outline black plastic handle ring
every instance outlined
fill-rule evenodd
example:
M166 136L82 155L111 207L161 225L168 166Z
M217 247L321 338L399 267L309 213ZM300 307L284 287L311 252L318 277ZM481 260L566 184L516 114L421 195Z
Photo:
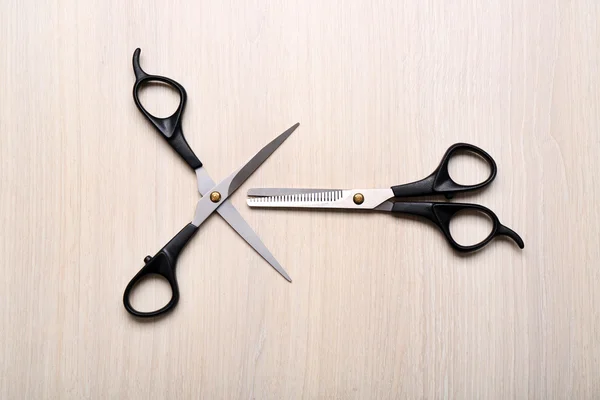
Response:
M481 189L491 183L495 178L497 174L497 166L494 160L489 154L479 147L465 143L458 143L451 146L444 155L439 165L432 175L435 176L433 183L433 189L436 193L450 195L458 192L473 191ZM490 175L483 181L479 183L470 185L464 185L456 183L451 177L449 171L449 163L452 158L460 152L469 152L475 154L483 159L490 166Z
M496 214L488 208L477 204L455 203L433 203L432 208L433 213L437 219L438 225L446 237L451 246L456 250L460 252L473 252L482 248L492 241L496 237L501 235L510 237L522 250L525 244L518 234L509 228L501 224ZM478 243L466 246L458 243L453 237L450 230L450 223L457 213L465 211L475 211L486 215L492 222L492 228L488 236Z
M166 313L174 309L179 300L179 290L175 272L176 264L179 254L187 243L199 229L190 222L153 257L144 259L145 265L131 280L128 284L124 292L123 301L125 309L131 314L137 317L146 318L155 317ZM159 275L166 279L170 286L172 291L172 296L169 302L163 307L157 310L148 312L137 311L131 304L130 299L131 294L137 283L151 275Z
M412 197L444 194L447 198L452 198L455 193L479 190L488 185L494 180L497 174L497 167L495 162L489 154L480 148L470 144L464 143L457 143L448 148L437 168L428 176L422 180L406 184L394 186L392 188L395 197ZM469 185L462 185L455 182L451 177L448 168L450 159L458 153L463 151L475 154L487 162L490 168L490 174L487 179L477 184Z
M435 224L441 230L450 246L459 252L466 253L477 251L487 245L495 238L499 236L506 236L510 238L522 249L524 248L524 243L520 236L511 229L501 224L496 214L486 207L477 204L459 203L418 202L417 202L395 202L392 208L392 212L397 213L401 213L414 215L426 218ZM489 217L492 222L492 229L488 236L478 243L466 246L458 243L452 236L450 229L450 223L457 213L470 210L482 213Z
M181 122L187 99L187 94L183 86L174 80L163 76L146 74L141 67L140 60L141 49L137 48L134 53L132 62L136 80L133 87L133 95L134 101L137 107L142 113L153 125L157 130L191 167L193 169L201 168L202 164L196 156L187 142L183 134ZM141 102L139 96L139 91L145 86L155 82L159 82L167 85L173 88L179 93L180 99L179 105L172 115L163 118L155 116L148 111Z
M123 298L124 307L129 313L137 317L146 318L155 317L168 312L176 306L179 300L179 292L178 285L175 273L175 265L165 252L161 251L151 258L144 261L147 261L143 268L133 277L126 287ZM130 301L131 293L136 285L145 278L152 275L159 275L165 278L171 287L172 296L169 302L163 307L157 310L148 312L137 311L132 305Z

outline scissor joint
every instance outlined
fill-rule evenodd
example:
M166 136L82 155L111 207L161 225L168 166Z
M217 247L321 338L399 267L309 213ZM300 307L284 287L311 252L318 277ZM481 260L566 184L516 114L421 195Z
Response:
M358 205L362 204L363 203L365 199L364 200L364 195L361 193L355 193L353 197L353 202Z
M221 199L221 195L218 191L214 191L210 193L210 200L214 203L216 203L220 201Z

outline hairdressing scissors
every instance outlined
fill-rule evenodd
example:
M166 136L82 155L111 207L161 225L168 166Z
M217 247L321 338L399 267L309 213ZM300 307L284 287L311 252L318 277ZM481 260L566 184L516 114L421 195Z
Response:
M133 89L133 97L137 107L169 144L186 162L195 171L197 178L198 190L203 197L198 201L193 221L188 224L153 257L148 256L144 259L145 265L133 278L126 287L123 300L126 311L138 317L153 317L166 313L175 307L179 299L179 292L175 272L176 261L180 252L205 220L215 211L253 248L278 272L291 283L291 279L252 229L228 200L229 196L284 142L299 125L295 124L264 147L245 164L217 185L211 178L188 144L183 134L181 121L187 97L186 92L182 85L171 79L161 76L148 74L142 70L139 60L141 50L137 48L133 56L133 67L136 79ZM142 312L133 308L130 302L130 294L136 283L152 274L160 275L168 281L172 291L172 296L169 302L161 309L149 312ZM143 86L157 82L171 86L179 93L180 101L177 109L171 116L164 118L156 117L146 110L140 101L138 93Z
M501 224L496 214L486 207L477 204L419 201L407 201L403 198L444 195L449 199L456 193L467 192L483 189L495 179L497 172L496 163L490 155L478 147L463 143L458 143L451 146L446 152L437 168L428 176L421 180L384 189L358 189L342 190L320 189L285 189L273 188L249 189L247 203L251 207L367 210L389 212L396 214L409 214L424 218L432 222L441 230L451 247L460 252L472 252L480 249L499 236L506 236L512 239L520 248L524 248L524 242L516 232ZM450 222L458 213L469 211L483 214L491 219L492 225L490 233L478 243L467 245L461 245L453 238L450 228ZM470 185L457 184L451 177L448 168L450 159L459 152L468 152L480 157L490 166L490 176L481 183Z

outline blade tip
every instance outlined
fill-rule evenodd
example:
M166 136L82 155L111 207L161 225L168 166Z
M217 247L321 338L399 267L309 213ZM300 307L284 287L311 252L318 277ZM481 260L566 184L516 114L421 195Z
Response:
M298 122L296 123L289 128L288 131L291 133L299 127L300 123Z

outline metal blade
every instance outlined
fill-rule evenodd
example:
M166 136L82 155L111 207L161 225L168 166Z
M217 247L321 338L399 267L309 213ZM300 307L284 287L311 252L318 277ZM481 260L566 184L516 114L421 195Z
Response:
M304 208L342 208L344 198L348 196L349 191L345 190L340 190L312 191L305 189L296 190L294 189L273 189L264 191L260 190L261 193L275 193L264 197L248 197L247 204L251 207ZM284 194L289 191L290 194Z
M391 212L393 208L394 204L394 202L390 201L385 201L374 209L375 210L380 211Z
M279 263L266 247L258 236L241 216L232 204L228 200L217 209L220 214L237 233L266 261L281 275L288 281L292 281L290 277Z
M211 190L216 184L210 176L204 167L201 167L195 170L197 177L197 182L198 190L201 196L203 196Z
M195 214L191 224L199 227L210 214L226 201L229 196L265 161L291 134L299 125L298 123L293 126L284 132L264 147L241 168L222 181L216 186L207 191L211 193L215 192L219 193L220 199L216 202L211 201L210 196L205 196L198 201Z
M340 191L341 190L327 189L307 189L285 188L252 188L247 191L247 197L261 197L282 196L311 193L323 193Z
M237 172L232 179L228 191L228 195L234 192L247 179L293 132L299 125L299 123L297 123L291 127L276 138L264 147Z
M291 278L263 243L256 233L252 229L228 199L223 202L221 206L216 210L227 223L271 266L288 281L291 282ZM215 184L204 167L196 169L198 185L198 191L203 196L208 193Z
M373 209L394 196L392 189L369 189L333 190L287 189L256 189L248 192L254 193L272 193L276 194L263 197L249 197L246 202L250 207L273 208L310 208L317 209L321 208L330 209Z

